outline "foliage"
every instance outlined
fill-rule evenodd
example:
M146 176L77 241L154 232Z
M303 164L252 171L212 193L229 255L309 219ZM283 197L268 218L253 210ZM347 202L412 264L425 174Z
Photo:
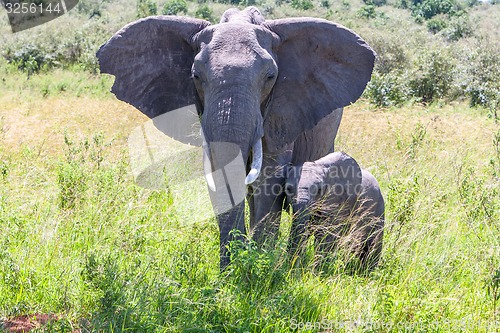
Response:
M453 80L455 65L453 59L444 50L431 50L433 51L423 53L417 58L415 72L410 75L409 84L414 96L422 102L427 103L446 96L451 88Z
M51 67L55 64L55 58L53 54L48 54L33 45L28 45L23 48L14 52L12 49L7 49L4 54L5 59L10 63L17 67L20 70L26 72L30 75L37 72L43 68L47 69Z
M406 79L393 73L381 74L375 72L372 76L371 80L368 84L364 95L373 103L377 106L382 107L399 106L408 101L411 96L411 92Z
M211 22L215 22L216 20L213 14L213 10L206 4L202 4L204 5L199 6L195 13L195 17L202 19L204 19Z
M363 1L366 5L383 6L387 4L387 0L363 0Z
M482 106L490 109L490 115L498 118L497 112L500 100L500 65L500 52L486 41L480 44L466 56L466 61L471 65L466 67L463 80L461 83L465 91L470 97L470 102L472 106Z
M187 13L188 9L187 4L185 0L168 0L164 5L162 10L162 14L165 15L176 15L182 12L183 13Z
M295 9L302 10L309 10L313 8L314 6L311 0L291 0L291 7Z
M415 4L412 10L412 15L419 19L429 19L437 15L442 14L453 14L455 8L455 4L454 0L423 0L422 2Z
M434 17L430 19L426 22L426 25L429 31L433 33L437 33L447 27L447 20L445 17L439 16L438 17Z
M445 25L443 32L447 39L451 41L457 41L462 38L470 37L474 35L474 27L473 27L468 14L462 11L460 15L455 15L450 18L448 24Z
M329 9L327 8L330 8L331 4L330 6L330 1L328 0L321 0L321 4L320 2L321 7Z
M377 13L375 5L371 4L363 5L358 11L358 15L361 17L369 19L370 18L375 18L377 15Z
M107 23L99 18L95 18L87 21L86 25L76 28L70 35L60 34L49 35L42 32L37 38L30 38L30 35L24 35L16 41L6 46L3 50L2 54L3 58L7 60L7 63L30 75L34 73L45 72L57 68L63 68L78 67L81 69L94 74L98 72L98 66L95 54L100 46L109 36Z
M150 16L157 15L158 11L157 4L154 0L137 0L137 4L136 15L137 18L142 18Z

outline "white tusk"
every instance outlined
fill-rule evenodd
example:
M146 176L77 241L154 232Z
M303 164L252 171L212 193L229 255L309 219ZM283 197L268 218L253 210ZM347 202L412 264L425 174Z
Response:
M208 186L211 191L214 192L216 191L216 187L215 182L213 178L213 176L211 164L209 156L209 150L208 145L205 140L202 129L200 129L200 134L202 138L203 161L203 165L205 178Z
M245 185L249 185L253 183L258 177L260 173L262 165L263 154L262 147L262 140L260 139L259 138L252 148L253 158L250 172L248 174L245 179Z

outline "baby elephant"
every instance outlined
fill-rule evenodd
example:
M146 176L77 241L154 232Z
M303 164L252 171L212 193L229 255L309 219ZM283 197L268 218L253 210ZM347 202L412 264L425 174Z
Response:
M304 249L307 238L312 234L315 238L315 249L320 258L327 258L330 253L344 251L350 257L358 258L359 268L371 270L378 264L382 247L384 220L384 201L377 181L371 173L362 169L354 159L345 153L334 152L314 162L306 162L302 165L290 166L287 171L287 178L285 190L288 200L292 207L294 215L290 237L289 250L293 254Z

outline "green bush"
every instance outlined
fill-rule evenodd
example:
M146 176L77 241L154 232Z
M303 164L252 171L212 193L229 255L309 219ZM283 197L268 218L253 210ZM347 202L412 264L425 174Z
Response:
M7 62L14 65L20 70L26 72L30 75L39 71L43 68L48 69L56 64L55 55L49 51L40 47L36 45L27 45L17 50L14 50L8 47L3 56L7 61Z
M426 103L431 102L437 99L445 97L450 90L453 84L455 64L453 59L446 52L440 49L429 51L424 51L418 58L416 62L416 67L413 71L410 77L409 84L413 95L420 101Z
M455 6L455 2L452 0L425 0L415 5L412 10L412 15L418 18L429 19L439 14L453 14Z
M446 36L448 40L452 41L456 41L462 38L471 37L474 33L474 29L470 21L469 16L466 12L461 12L460 15L454 15L453 17L449 18L449 22L446 27L443 31L444 36Z
M381 74L374 72L371 80L368 84L364 95L374 104L377 106L382 107L398 106L403 104L410 99L411 93L407 85L405 78L395 73Z
M443 17L439 16L440 17L434 17L427 21L426 25L429 31L435 34L439 32L447 27L447 19Z
M387 0L363 0L363 1L366 5L383 6L387 4Z
M202 19L204 19L211 22L215 22L215 20L212 9L206 4L204 4L199 7L198 8L195 13L195 17Z
M309 10L313 8L314 8L314 6L311 0L292 0L291 3L291 7L298 10Z
M500 99L500 51L487 41L478 44L473 51L467 54L467 57L462 61L467 63L463 85L466 93L470 98L470 102L471 106L482 106L488 108L492 116L496 117Z
M176 15L182 12L183 13L187 13L188 9L186 1L182 0L170 0L165 3L162 10L162 14L165 15Z
M407 54L408 50L407 48L398 37L390 34L381 34L373 37L369 38L368 42L377 53L375 68L378 73L383 74L387 74L393 71L398 71L398 73L404 73L404 71L409 69L411 65L410 60Z
M137 18L142 18L150 16L157 15L158 11L157 4L152 0L138 0L137 5L137 12L136 14Z
M368 5L363 5L357 12L359 16L365 18L369 19L370 18L375 18L377 15L376 9L375 5L371 4L366 4Z
M107 1L89 0L80 0L77 5L76 7L79 13L83 14L88 17L91 18L96 17L100 17L102 14L102 8L104 4Z

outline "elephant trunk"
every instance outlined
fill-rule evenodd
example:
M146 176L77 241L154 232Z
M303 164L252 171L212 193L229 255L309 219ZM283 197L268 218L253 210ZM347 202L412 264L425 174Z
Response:
M206 92L204 100L204 106L201 120L204 137L203 150L204 169L211 199L218 221L220 233L220 246L221 260L220 265L222 270L230 262L227 247L228 242L235 239L242 239L245 232L245 198L247 194L247 185L253 182L258 177L262 164L262 144L263 128L259 100L253 100L257 94L245 93L249 89L225 87L214 94ZM231 230L236 230L239 232L232 235Z
M245 170L245 176L241 181L241 185L248 185L254 182L261 172L263 151L262 145L263 127L259 101L254 94L248 93L246 87L226 87L221 89L222 93L218 92L211 95L205 96L205 106L202 117L202 126L205 140L204 147L205 175L209 170L207 166L213 166L215 170L221 169L236 163ZM247 175L246 170L251 161L251 165Z
M245 179L245 185L249 185L253 183L258 177L260 173L262 166L263 155L262 146L262 139L258 139L252 148L252 163L251 168L247 175ZM208 144L204 139L202 144L203 152L203 164L204 172L207 184L211 191L216 191L215 182L213 176L213 171L210 159L210 152Z

